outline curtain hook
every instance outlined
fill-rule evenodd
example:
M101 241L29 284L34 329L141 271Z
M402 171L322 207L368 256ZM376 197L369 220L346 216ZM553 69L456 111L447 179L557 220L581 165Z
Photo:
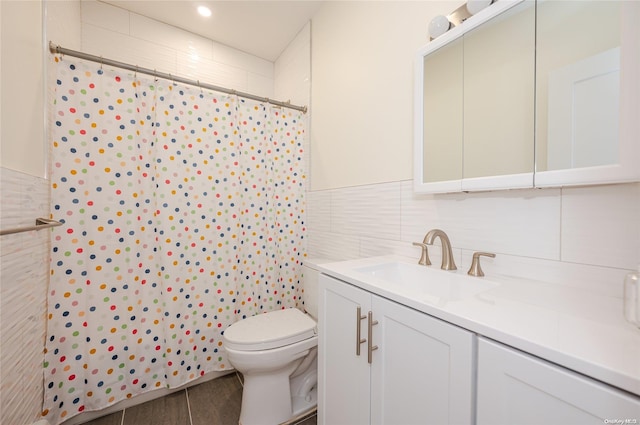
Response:
M197 80L197 84L200 89L201 94L203 94L203 90L202 88L199 80Z
M103 70L103 57L101 54L100 59L100 70Z

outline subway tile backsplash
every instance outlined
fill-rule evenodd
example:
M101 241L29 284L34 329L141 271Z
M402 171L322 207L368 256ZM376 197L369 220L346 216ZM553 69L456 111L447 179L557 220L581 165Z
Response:
M459 270L467 270L474 251L487 251L497 253L496 259L483 259L484 272L523 277L570 286L608 296L622 297L622 285L624 274L640 265L640 183L570 188L538 189L457 194L425 195L413 193L411 180L347 188L313 191L308 194L309 256L348 259L389 254L395 254L419 258L420 249L412 246L412 242L422 240L428 230L441 227L450 237ZM441 259L440 249L430 249L432 263L438 265Z

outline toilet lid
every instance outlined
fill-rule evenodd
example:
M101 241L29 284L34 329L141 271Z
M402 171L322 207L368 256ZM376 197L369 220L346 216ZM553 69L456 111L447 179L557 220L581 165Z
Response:
M232 324L224 333L225 346L232 349L249 351L264 350L289 345L312 337L317 334L316 322L309 316L294 308L278 310L250 317Z

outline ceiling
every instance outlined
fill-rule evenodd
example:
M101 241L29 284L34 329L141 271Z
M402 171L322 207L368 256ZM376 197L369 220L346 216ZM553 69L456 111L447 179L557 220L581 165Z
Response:
M295 37L321 5L322 0L293 0L283 1L261 0L101 0L101 1L191 32L273 62ZM197 13L197 6L206 5L212 12L212 17L204 18Z

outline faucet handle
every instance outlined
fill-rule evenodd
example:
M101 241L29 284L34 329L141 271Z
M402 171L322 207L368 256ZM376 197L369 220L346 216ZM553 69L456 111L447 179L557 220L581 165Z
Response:
M472 262L471 266L467 274L473 276L481 277L485 275L484 274L481 268L480 261L480 256L485 256L495 258L496 254L485 252L475 252L473 255Z
M432 264L431 263L431 262L428 255L428 245L425 243L413 242L413 245L421 247L421 256L419 261L418 264L427 266Z

